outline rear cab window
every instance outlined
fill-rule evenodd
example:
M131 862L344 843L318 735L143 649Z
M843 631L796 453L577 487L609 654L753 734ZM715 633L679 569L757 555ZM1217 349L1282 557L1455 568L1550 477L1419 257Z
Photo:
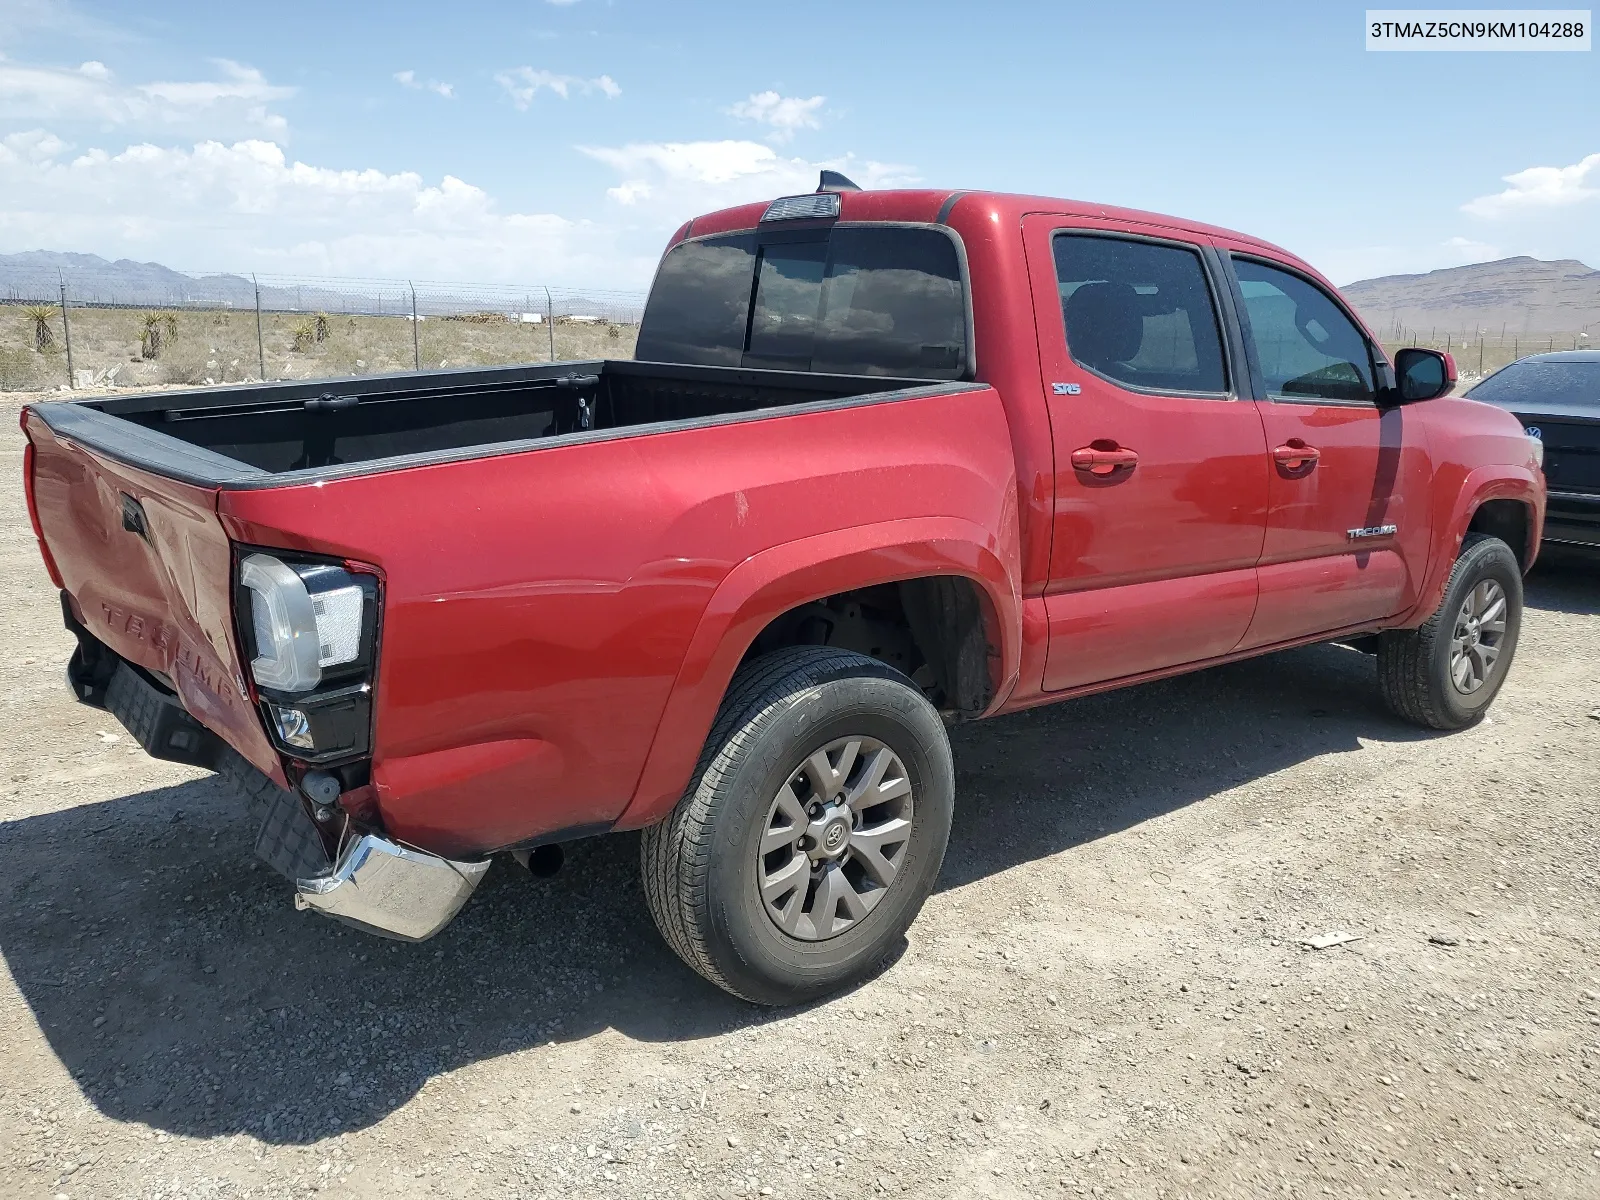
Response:
M945 380L968 378L971 373L967 288L961 255L952 234L939 228L872 224L724 235L678 244L663 259L643 317L636 355L640 360Z

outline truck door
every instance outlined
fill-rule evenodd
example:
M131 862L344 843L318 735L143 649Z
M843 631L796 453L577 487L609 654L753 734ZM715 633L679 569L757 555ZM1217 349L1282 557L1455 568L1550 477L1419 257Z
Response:
M1417 414L1400 407L1381 409L1376 402L1377 369L1384 357L1339 300L1306 274L1281 261L1235 250L1229 255L1246 346L1254 371L1269 454L1269 513L1260 569L1261 600L1242 647L1258 647L1380 620L1409 608L1416 598L1429 551L1431 462Z
M1221 320L1224 281L1215 251L1162 227L1036 214L1025 218L1024 235L1035 299L1043 383L1056 461L1050 578L1045 599L1049 636L1043 687L1060 690L1217 657L1233 650L1250 624L1256 605L1255 567L1264 536L1266 504L1265 438L1259 413L1241 384L1240 351Z

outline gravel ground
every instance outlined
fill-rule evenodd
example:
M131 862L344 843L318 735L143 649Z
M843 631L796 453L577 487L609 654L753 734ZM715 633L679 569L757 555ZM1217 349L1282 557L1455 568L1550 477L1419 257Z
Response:
M552 882L498 864L462 916L432 943L379 942L293 909L284 884L251 857L248 819L210 775L146 758L107 715L73 704L61 678L70 643L32 541L18 484L22 446L11 401L0 459L0 607L13 651L0 662L0 1196L598 1196L1600 1196L1600 979L1595 872L1600 791L1600 571L1583 564L1541 566L1532 579L1520 658L1489 721L1457 735L1425 735L1384 714L1370 658L1332 646L1296 651L957 730L958 815L942 879L895 966L854 992L798 1011L766 1012L728 998L679 965L654 933L639 893L635 836L582 844ZM1318 951L1302 941L1333 930L1361 939Z

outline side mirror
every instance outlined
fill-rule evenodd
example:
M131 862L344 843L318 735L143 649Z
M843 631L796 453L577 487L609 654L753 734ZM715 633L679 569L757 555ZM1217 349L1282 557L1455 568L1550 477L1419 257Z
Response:
M1392 394L1393 401L1402 404L1433 399L1448 393L1456 386L1457 376L1453 356L1430 349L1407 348L1398 351L1395 357L1396 385Z

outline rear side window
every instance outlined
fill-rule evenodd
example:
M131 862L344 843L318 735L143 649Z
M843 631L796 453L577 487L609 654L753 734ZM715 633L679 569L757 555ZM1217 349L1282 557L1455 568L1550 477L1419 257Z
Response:
M939 230L886 226L833 228L810 241L787 239L759 243L759 234L681 244L666 255L647 306L636 353L643 360L944 380L961 378L967 368L967 320L965 287L959 255L952 239Z
M1121 384L1143 389L1226 395L1228 388L1215 307L1198 252L1183 247L1089 235L1058 234L1053 247L1069 351L1075 363Z
M1600 362L1525 361L1506 366L1465 393L1467 398L1488 402L1511 410L1548 403L1592 408L1600 416Z
M1233 259L1247 317L1247 334L1253 341L1267 393L1270 397L1294 400L1321 399L1352 402L1373 401L1375 393L1370 349L1363 334L1332 298L1316 286L1294 274L1248 259Z

